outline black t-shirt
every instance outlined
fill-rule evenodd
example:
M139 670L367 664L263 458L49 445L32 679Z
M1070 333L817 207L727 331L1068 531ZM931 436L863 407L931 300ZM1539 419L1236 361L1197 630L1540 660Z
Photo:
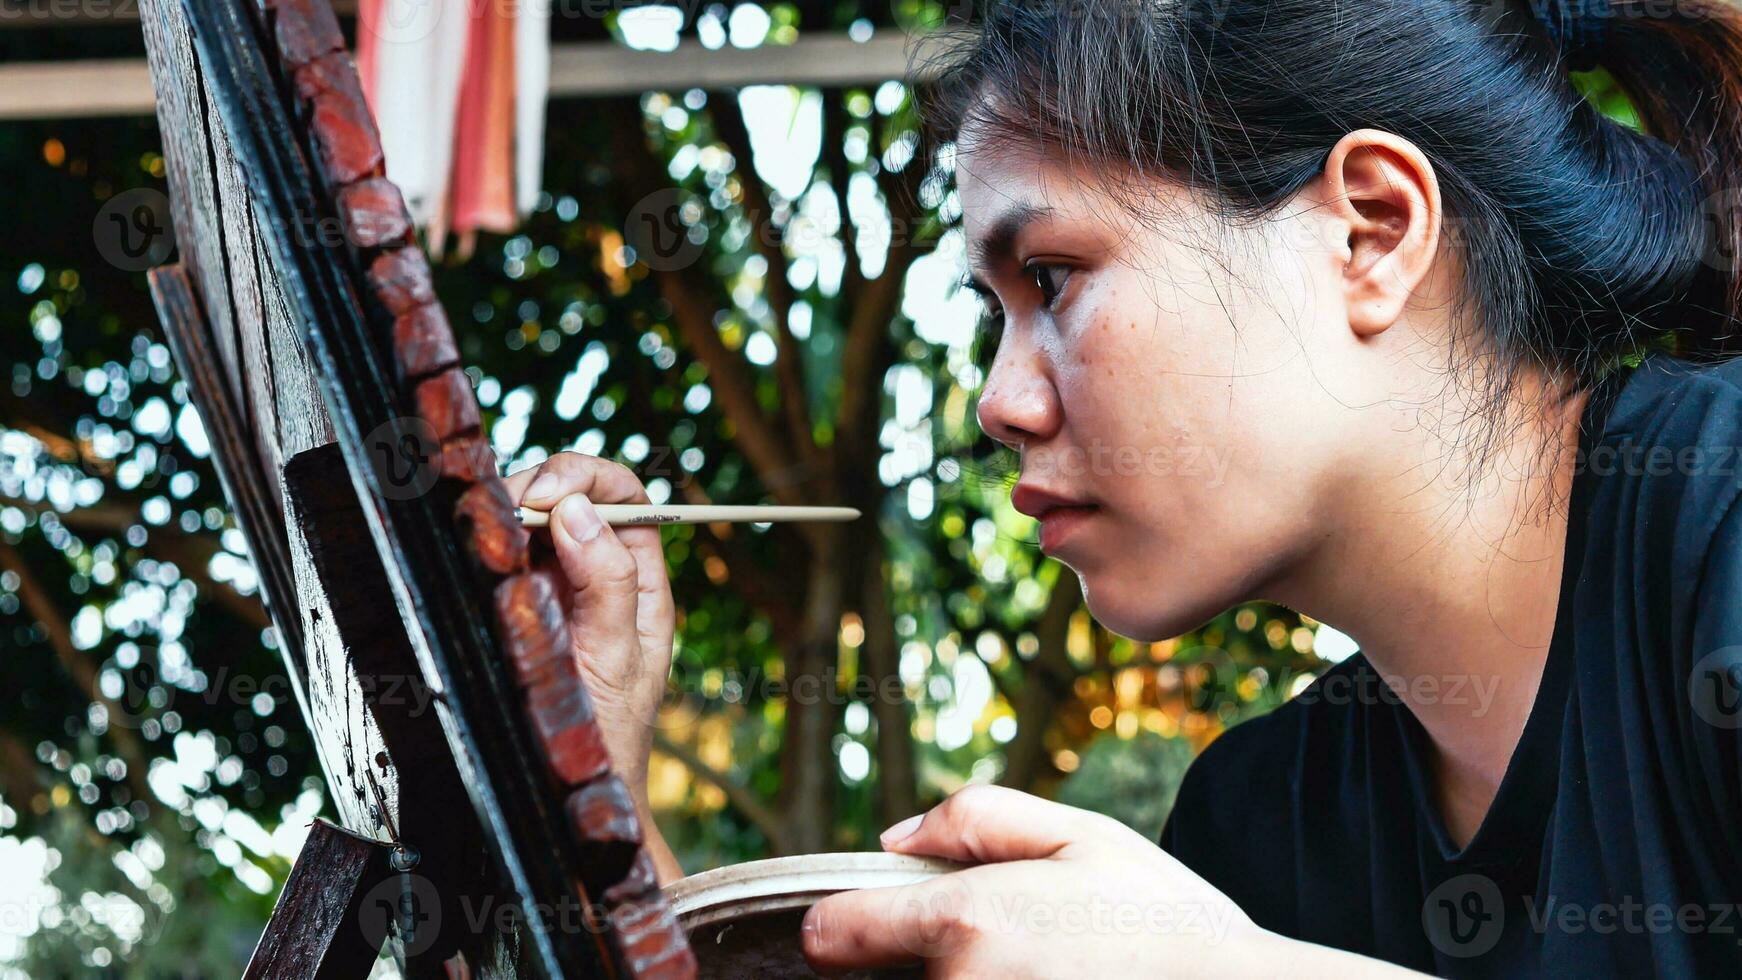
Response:
M1187 773L1160 844L1240 905L1259 925L1283 934L1447 976L1742 976L1742 503L1742 360L1704 368L1657 355L1605 385L1587 408L1573 488L1561 595L1540 690L1490 810L1466 848L1453 847L1436 806L1427 734L1375 668L1357 654L1270 715L1235 726L1213 743ZM1455 697L1450 677L1431 696Z

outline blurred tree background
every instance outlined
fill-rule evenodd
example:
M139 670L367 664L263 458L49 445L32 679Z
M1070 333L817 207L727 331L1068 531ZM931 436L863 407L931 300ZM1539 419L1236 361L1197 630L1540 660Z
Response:
M551 103L544 199L519 232L445 258L437 273L498 452L511 471L568 449L608 456L638 468L657 501L850 503L875 518L852 525L667 529L667 557L682 614L672 692L659 733L652 787L666 833L691 871L774 854L874 846L876 831L971 781L996 781L1109 813L1154 836L1189 759L1228 725L1281 703L1326 665L1314 651L1316 624L1274 607L1243 606L1176 640L1145 645L1112 635L1087 616L1073 575L1037 552L1033 522L1009 507L1015 464L974 426L976 301L955 286L964 272L955 193L935 169L949 154L923 136L908 89L893 83L841 91L776 86ZM200 424L162 342L142 274L115 269L98 249L97 211L117 193L166 186L153 119L0 122L0 216L0 641L13 694L0 702L0 975L235 976L245 962L311 817L327 810L319 768L286 682L242 538L228 515ZM712 47L791 44L802 30L868 34L937 22L942 4L864 1L649 7L599 20L557 20L558 38L615 37L645 46L691 36ZM140 55L136 23L0 32L0 59ZM674 204L684 220L685 263L636 254L638 223Z

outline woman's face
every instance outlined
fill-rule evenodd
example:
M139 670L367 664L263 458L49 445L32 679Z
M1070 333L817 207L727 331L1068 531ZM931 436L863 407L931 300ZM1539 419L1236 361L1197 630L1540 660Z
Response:
M1145 188L1145 205L1166 215L1137 217L1106 193L1096 173L1071 170L1036 152L977 143L971 129L958 142L957 166L973 282L1003 329L977 411L984 430L1021 454L1022 474L1012 502L1041 521L1040 548L1079 572L1090 609L1105 626L1141 640L1178 635L1240 600L1260 597L1286 599L1288 576L1318 551L1356 497L1363 475L1357 459L1396 422L1394 411L1365 409L1391 400L1390 384L1373 351L1350 328L1335 235L1307 192L1281 215L1251 227L1231 227L1170 185Z

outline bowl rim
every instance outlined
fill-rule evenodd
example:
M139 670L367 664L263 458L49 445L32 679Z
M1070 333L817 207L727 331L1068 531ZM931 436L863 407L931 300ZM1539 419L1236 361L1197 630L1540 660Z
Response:
M728 865L695 874L672 883L664 888L673 913L687 931L737 916L807 907L827 895L855 889L911 885L961 869L966 865L935 858L868 851L796 855Z

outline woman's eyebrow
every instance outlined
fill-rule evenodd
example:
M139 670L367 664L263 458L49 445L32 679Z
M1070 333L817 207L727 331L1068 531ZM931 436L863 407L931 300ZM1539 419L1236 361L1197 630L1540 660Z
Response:
M1053 211L1051 207L1028 204L1016 204L1002 212L992 223L984 234L971 243L969 248L971 263L978 268L989 267L1009 258L1012 253L1017 239L1026 226L1041 218L1050 216Z

